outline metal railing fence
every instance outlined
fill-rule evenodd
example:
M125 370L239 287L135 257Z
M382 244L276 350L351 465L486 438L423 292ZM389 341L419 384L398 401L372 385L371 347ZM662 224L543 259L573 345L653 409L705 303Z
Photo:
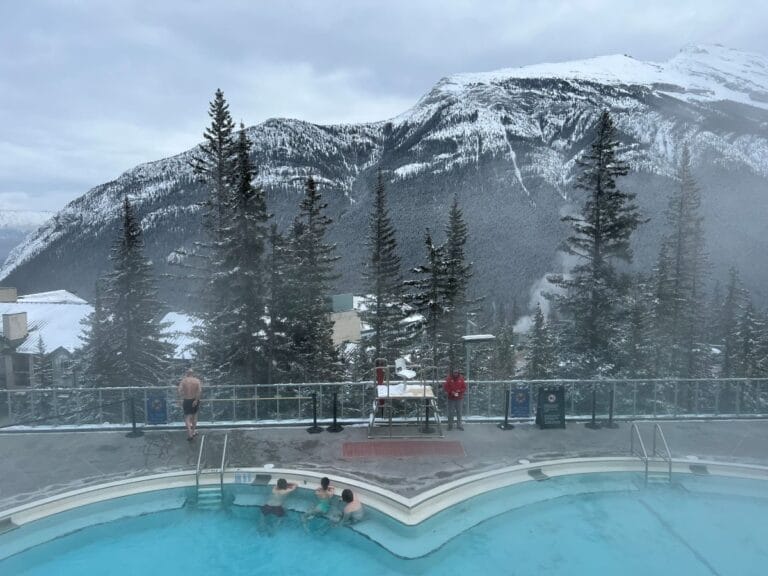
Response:
M465 418L479 420L499 420L504 418L509 391L526 399L510 417L518 419L534 418L537 392L540 387L563 386L567 419L590 418L592 411L592 388L596 389L596 413L600 419L608 418L611 396L614 400L613 417L618 419L714 417L733 417L768 418L768 378L752 379L561 380L537 380L469 381L464 406ZM91 388L8 389L0 390L0 426L103 425L129 425L132 420L132 402L137 422L144 425L180 423L183 419L175 385L163 386ZM198 420L202 423L305 424L313 421L313 396L317 396L317 419L326 422L332 417L334 393L336 393L338 419L348 422L365 422L370 412L375 393L374 381L333 383L291 383L266 385L205 387ZM439 395L439 404L443 408L442 382L427 381Z

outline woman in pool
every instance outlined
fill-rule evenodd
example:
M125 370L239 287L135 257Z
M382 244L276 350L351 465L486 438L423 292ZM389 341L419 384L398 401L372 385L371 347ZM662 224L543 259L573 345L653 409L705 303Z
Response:
M334 487L330 485L330 479L324 476L321 480L321 486L314 491L317 499L316 505L304 515L303 520L305 523L309 520L316 516L323 516L328 517L331 509L332 498L334 495Z
M363 519L363 507L359 498L349 489L344 489L341 496L342 501L345 503L342 516L339 522L340 524L357 522Z
M283 478L279 478L267 503L262 506L262 515L267 516L272 515L278 517L282 517L286 514L283 505L284 501L288 494L294 491L297 487L297 485L293 483L289 483Z

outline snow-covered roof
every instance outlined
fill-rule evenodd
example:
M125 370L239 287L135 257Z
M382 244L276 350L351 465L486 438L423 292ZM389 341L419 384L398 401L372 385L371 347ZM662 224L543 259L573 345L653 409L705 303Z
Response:
M16 302L0 303L0 315L26 312L29 335L16 350L18 353L34 354L38 352L41 337L46 351L51 352L61 347L71 353L81 345L80 336L83 329L82 322L94 309L84 300L64 290L54 291L20 296Z
M461 336L461 339L466 342L484 342L493 341L497 338L492 334L472 334L470 335L465 335Z
M55 291L44 292L18 296L18 303L31 304L86 304L88 302L65 290L57 290Z
M93 307L84 300L64 290L53 291L19 296L17 302L0 303L0 315L26 312L29 335L16 350L18 353L35 354L39 351L39 340L41 336L46 351L51 352L61 347L71 353L82 345L81 336L84 328L82 322L92 311ZM175 346L174 357L178 359L191 359L192 346L196 341L192 336L193 327L200 322L197 318L172 311L163 318L163 322L171 325L165 330L166 340ZM2 333L2 323L0 323L0 336Z

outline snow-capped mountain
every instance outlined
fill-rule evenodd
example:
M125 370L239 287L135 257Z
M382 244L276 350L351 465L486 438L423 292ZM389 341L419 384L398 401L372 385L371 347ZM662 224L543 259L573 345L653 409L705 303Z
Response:
M53 216L52 212L4 209L0 208L0 262L4 261L7 256L14 247L20 244L29 233L37 229L48 219Z
M468 252L474 263L476 289L495 300L526 299L529 286L546 272L559 271L557 249L566 232L559 215L581 205L581 196L572 189L579 156L592 140L592 130L601 111L608 108L619 130L623 155L634 171L619 184L634 193L649 222L636 235L636 266L647 269L655 257L664 223L664 213L683 145L689 145L702 194L709 253L717 273L735 264L758 299L766 300L768 236L763 233L768 217L768 58L715 46L688 47L664 64L642 62L627 56L608 56L574 62L538 65L478 74L459 74L440 80L414 107L390 121L356 125L321 126L295 120L273 119L246 130L254 145L253 158L277 223L285 229L293 217L307 174L316 177L336 223L332 233L342 255L340 288L347 292L359 288L372 186L378 168L388 177L389 203L406 267L422 259L424 229L429 228L440 238L454 193L459 197L470 232ZM199 203L205 194L191 176L190 152L137 167L73 201L11 254L0 274L4 282L26 291L62 288L89 295L98 274L108 269L107 254L117 229L120 198L129 193L142 219L148 252L163 274L173 274L173 249L192 246L200 236ZM166 296L183 294L186 286L167 278L162 286ZM207 120L201 111L201 133Z

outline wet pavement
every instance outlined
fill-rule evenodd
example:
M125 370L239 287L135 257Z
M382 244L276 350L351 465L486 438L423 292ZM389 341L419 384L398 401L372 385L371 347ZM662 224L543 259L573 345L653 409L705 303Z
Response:
M201 429L199 437L188 443L183 429L144 429L144 434L137 438L126 437L126 430L103 430L68 432L0 432L0 511L44 497L95 484L154 473L195 469L202 434L206 436L205 467L218 467L225 434L229 434L228 467L252 467L273 464L277 467L303 469L370 482L409 497L446 482L476 473L516 464L523 458L532 462L562 458L600 456L624 456L630 453L630 424L622 421L617 429L588 429L583 422L569 422L566 428L541 430L529 423L516 424L514 430L502 430L492 423L466 423L463 431L445 431L445 438L419 436L414 429L414 440L437 442L452 441L461 443L463 455L432 453L406 456L344 457L343 446L349 442L405 442L409 440L368 439L366 426L348 426L338 433L308 434L305 427L270 427ZM768 465L768 420L733 420L729 421L667 421L661 422L673 459L697 457L702 460ZM653 423L639 422L647 449L651 450Z

